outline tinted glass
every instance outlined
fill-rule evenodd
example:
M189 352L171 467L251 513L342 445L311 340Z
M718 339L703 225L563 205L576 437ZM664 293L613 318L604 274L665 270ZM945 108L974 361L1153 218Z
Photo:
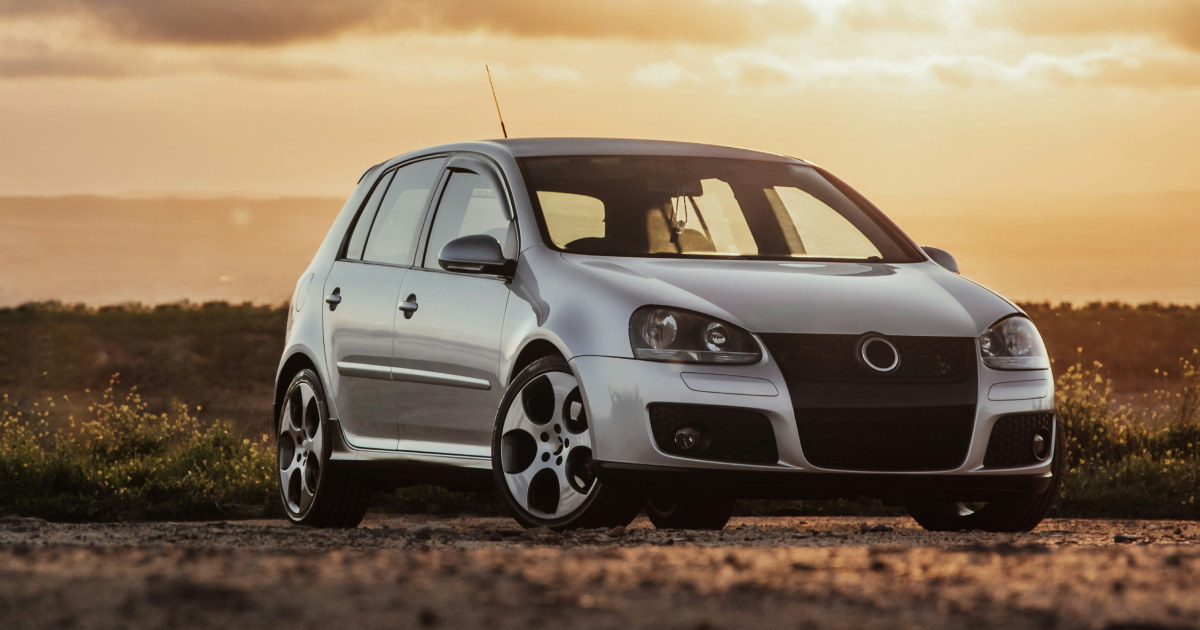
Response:
M405 265L411 265L418 234L419 223L430 193L440 175L445 159L431 159L407 165L398 170L381 203L368 239L363 257L366 261Z
M381 201L387 190L395 171L389 171L380 179L363 208L356 222L344 258L352 260L361 260L367 237Z
M891 262L922 260L895 232L879 221L877 211L861 207L815 169L804 165L756 161L646 156L623 157L583 157L529 158L522 162L534 190L550 242L561 250L585 254L638 256L837 259Z
M477 234L486 234L493 237L504 247L509 239L509 223L501 194L488 179L473 173L455 172L451 176L439 203L426 251L424 266L430 268L440 268L437 261L438 254L446 243L458 237Z

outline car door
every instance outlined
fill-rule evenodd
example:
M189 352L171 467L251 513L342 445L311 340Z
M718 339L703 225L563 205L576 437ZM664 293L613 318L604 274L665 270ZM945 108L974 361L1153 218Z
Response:
M395 368L392 372L400 421L400 450L485 457L490 455L492 427L501 394L498 378L502 325L510 291L505 278L448 272L439 266L436 257L446 242L462 236L487 233L504 245L506 255L515 259L517 250L515 225L507 191L493 165L480 157L460 154L450 160L425 241L423 261L406 275L400 295L414 309L397 316L394 337Z
M355 220L341 254L334 264L325 282L326 308L324 319L327 368L332 388L333 404L346 439L356 448L395 450L398 438L395 394L391 381L393 362L392 335L402 283L413 261L421 223L446 159L436 158L406 164L383 175Z

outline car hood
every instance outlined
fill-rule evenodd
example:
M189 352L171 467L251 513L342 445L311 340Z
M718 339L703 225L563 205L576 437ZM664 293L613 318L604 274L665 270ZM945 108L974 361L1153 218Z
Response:
M718 317L757 333L800 333L855 334L874 332L890 335L933 336L977 336L998 319L1020 311L1011 303L987 289L931 262L896 264L877 263L624 258L563 254L563 259L592 274L635 307L644 304L659 304L697 311Z

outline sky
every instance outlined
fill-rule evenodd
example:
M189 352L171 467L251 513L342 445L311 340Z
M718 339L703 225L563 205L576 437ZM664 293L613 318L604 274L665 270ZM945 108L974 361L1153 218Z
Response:
M827 167L871 197L969 197L1126 194L1200 190L1200 0L553 0L0 0L0 195L152 195L346 196L365 167L412 149L453 141L495 138L500 132L484 66L490 65L509 132L521 136L596 136L671 139L743 146L802 157Z

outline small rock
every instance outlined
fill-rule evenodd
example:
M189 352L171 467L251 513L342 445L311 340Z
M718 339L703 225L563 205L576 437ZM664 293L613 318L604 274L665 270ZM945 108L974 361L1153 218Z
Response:
M1173 531L1174 536L1175 535L1181 535L1182 533L1182 529L1178 527L1176 527Z
M525 530L521 535L522 538L529 540L535 540L540 539L544 540L549 539L560 539L561 535L548 527L542 526Z
M668 539L660 544L663 546L673 546L675 543L675 539Z
M438 625L440 620L435 612L427 608L423 608L418 614L418 623L420 627L434 627Z
M796 571L813 571L817 569L814 566L806 563L798 562L794 562L792 565L792 569Z
M434 527L427 524L421 524L413 527L409 529L409 533L417 540L427 540L431 539L434 533Z
M626 536L626 526L618 525L609 530L606 535L611 538L620 538Z
M1113 539L1115 543L1131 543L1137 541L1142 537L1134 535L1116 534Z
M879 533L892 532L895 530L888 526L882 524L878 524L872 527L867 527L865 523L861 527L861 532L866 533Z

